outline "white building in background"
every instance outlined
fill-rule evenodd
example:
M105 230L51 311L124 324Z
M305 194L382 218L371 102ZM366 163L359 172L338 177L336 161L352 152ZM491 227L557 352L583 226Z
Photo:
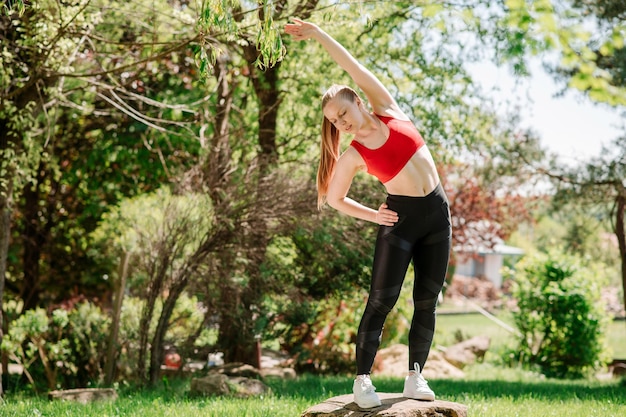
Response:
M524 254L523 250L519 248L506 245L503 243L497 243L492 249L482 248L466 249L460 248L455 248L455 250L458 262L456 266L455 273L461 275L472 277L485 277L491 281L497 289L502 287L502 276L501 272L504 264L504 259L509 256L518 257Z

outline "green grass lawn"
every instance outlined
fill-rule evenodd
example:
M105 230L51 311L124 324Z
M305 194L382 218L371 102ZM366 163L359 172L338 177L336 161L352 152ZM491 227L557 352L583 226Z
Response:
M609 327L608 336L609 344L612 349L614 358L622 359L626 359L626 320L622 320L618 321L613 321Z
M440 314L438 318L435 345L447 346L455 342L455 333L465 338L480 335L491 336L492 344L484 363L474 365L466 369L466 377L462 379L438 379L429 381L439 399L464 403L468 408L468 415L475 417L543 417L547 416L588 417L626 417L626 380L555 380L519 370L495 366L497 355L513 342L513 335L481 314L457 315ZM49 402L45 396L38 397L25 394L9 392L0 408L0 417L71 417L75 416L96 417L146 416L165 417L287 417L300 416L305 409L330 397L351 393L352 376L321 377L304 375L295 380L268 380L273 393L261 398L245 399L223 398L193 398L188 395L189 380L173 380L157 389L141 391L120 388L118 401L85 405L67 402ZM615 358L626 358L626 322L618 321L611 324L608 334ZM379 392L401 392L403 380L399 378L379 378L374 375L373 380ZM510 316L499 312L498 319L511 324Z
M352 385L352 377L320 377L305 375L295 380L283 380L273 379L269 381L273 393L262 398L246 399L220 398L192 398L188 396L189 381L180 380L172 381L165 387L143 391L120 390L120 398L114 402L102 402L86 405L67 402L50 402L44 397L33 397L18 395L7 395L4 405L0 405L0 415L4 417L67 417L74 416L97 417L139 416L188 417L289 417L300 416L305 409L330 397L349 393ZM550 380L516 370L495 368L487 364L479 364L470 369L466 378L453 380L449 379L431 380L430 384L440 399L462 403L468 407L468 415L476 417L512 417L516 416L531 417L560 416L577 417L626 417L626 383L617 380L605 381L564 381ZM398 378L379 378L373 377L379 392L400 392L404 381Z
M491 337L491 348L488 356L500 354L503 349L514 344L514 336L507 330L485 316L478 313L470 314L439 314L437 318L437 326L434 343L436 345L448 346L455 343L455 334L460 332L464 339L480 335L485 335ZM626 359L626 321L622 320L610 322L607 334L607 340L612 353L612 358ZM505 312L497 312L496 318L509 325L514 327L512 319L509 313ZM486 360L490 360L487 356Z

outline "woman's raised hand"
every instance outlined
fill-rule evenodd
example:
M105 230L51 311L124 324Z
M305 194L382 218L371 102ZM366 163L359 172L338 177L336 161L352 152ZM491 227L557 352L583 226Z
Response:
M294 37L294 39L299 41L311 39L312 37L320 28L316 25L311 23L305 22L299 19L294 18L294 23L289 23L285 25L285 33L286 33Z

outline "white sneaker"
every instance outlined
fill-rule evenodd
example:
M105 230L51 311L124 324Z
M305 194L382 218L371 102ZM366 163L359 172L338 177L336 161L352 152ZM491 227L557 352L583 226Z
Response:
M354 402L361 408L371 408L376 407L381 405L381 401L375 391L375 387L372 383L369 375L358 375L354 382L353 388L354 398Z
M435 394L429 387L427 382L421 374L419 364L415 362L414 367L415 371L410 371L408 376L405 379L403 394L404 397L418 400L429 401L435 401Z

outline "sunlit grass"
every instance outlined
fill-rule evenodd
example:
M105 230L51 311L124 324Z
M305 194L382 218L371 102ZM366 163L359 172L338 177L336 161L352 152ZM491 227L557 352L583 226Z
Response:
M439 380L431 382L431 386L443 395L448 394L450 399L467 405L473 416L581 416L609 416L614 417L626 415L626 385L620 380L603 381L593 380L562 380L546 379L539 375L511 369L495 367L489 364L480 364L470 368L464 380Z
M49 401L44 397L32 397L19 394L7 396L5 404L0 407L0 415L8 417L28 417L33 416L62 417L75 416L98 417L138 416L189 417L288 417L299 416L305 409L330 397L350 393L353 379L349 376L318 377L304 374L295 380L270 379L268 383L272 389L271 395L250 399L220 398L198 398L188 396L189 382L185 380L175 380L157 389L141 391L131 390L120 390L120 398L114 402L101 402L85 405L68 402ZM529 417L559 416L588 417L623 417L626 413L626 384L618 380L602 381L579 380L573 381L550 380L531 373L484 364L479 364L468 369L466 379L431 379L430 384L440 399L462 403L468 407L468 416ZM401 392L403 382L401 378L379 378L373 377L379 392Z
M465 338L480 335L488 335L493 342L484 362L465 369L466 375L463 379L435 379L428 381L440 399L462 403L468 406L468 416L529 417L559 416L578 417L626 417L626 380L553 380L525 371L495 365L498 355L513 343L513 336L507 330L480 314L458 315L443 315L438 316L435 344L445 346L455 343L456 333ZM0 406L0 417L71 417L75 416L96 417L148 416L163 417L299 417L304 410L331 397L351 393L352 376L323 376L302 375L295 380L272 379L267 381L273 392L263 397L244 399L214 397L208 398L190 397L189 392L189 381L180 379L171 380L154 389L141 391L127 388L119 389L119 399L113 402L101 402L85 405L69 402L48 401L46 396L35 396L25 393L8 393L4 404ZM626 358L626 324L623 320L611 323L608 335L615 357ZM401 393L403 382L401 378L379 377L373 375L374 382L380 392ZM512 325L510 314L497 313L498 319Z
M613 351L613 357L619 359L626 359L626 320L620 320L618 321L613 321L609 327L608 336L609 345L610 345Z
M491 346L496 350L504 346L511 344L514 340L514 336L507 328L500 325L496 322L481 314L477 313L470 314L439 314L437 317L437 324L434 342L437 345L448 346L458 342L457 335L465 339L477 336L488 336L492 342ZM510 327L515 327L509 313L498 312L496 318Z
M490 337L491 341L491 348L488 354L487 361L495 355L499 355L505 348L514 346L514 335L506 329L484 315L477 313L470 314L439 314L437 320L437 327L434 341L435 345L448 346L456 342L455 336L458 332L464 339L476 336L483 335ZM607 339L613 358L626 359L626 320L617 320L611 322L607 331ZM510 326L514 327L510 312L499 311L494 314L497 319Z

